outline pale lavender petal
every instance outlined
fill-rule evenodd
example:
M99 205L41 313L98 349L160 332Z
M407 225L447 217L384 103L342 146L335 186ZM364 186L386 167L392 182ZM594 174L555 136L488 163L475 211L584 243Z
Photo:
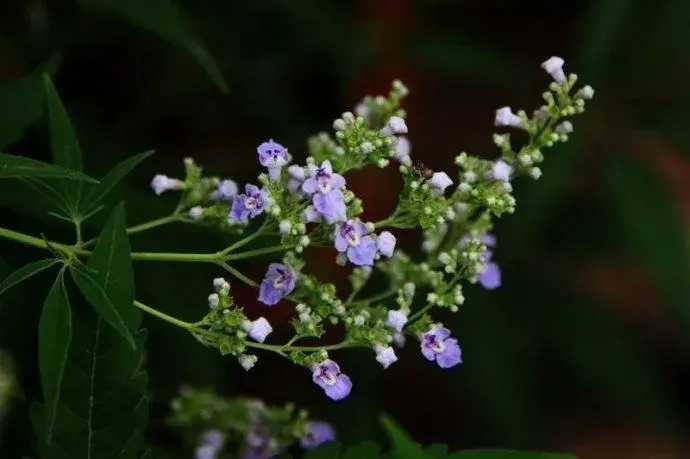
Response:
M260 189L255 185L251 184L247 184L245 187L245 194L249 196L252 196L260 193Z
M351 380L346 374L341 374L337 376L336 383L325 388L326 395L330 398L334 400L340 400L346 397L351 392L352 384Z
M458 344L456 339L448 339L444 341L445 350L437 355L437 364L442 368L449 368L454 366L462 362L461 355L461 350Z
M272 280L270 279L264 279L260 285L260 293L258 299L261 303L271 306L276 305L280 300L282 296L280 291L276 289Z
M234 220L239 222L246 223L248 219L250 212L245 206L245 202L247 198L244 194L240 194L233 202L230 217Z
M369 236L365 236L360 240L360 244L355 247L348 247L347 254L349 261L356 265L360 266L373 265L376 252L376 242Z
M421 348L422 353L424 357L431 361L434 361L436 357L436 353L422 341Z
M495 263L491 262L487 264L486 269L483 273L477 276L477 280L484 288L488 290L492 290L498 288L501 284L501 274L499 266Z
M346 251L349 245L345 237L341 233L342 224L337 224L335 230L335 248L339 251L337 252L342 252Z
M315 177L311 177L307 179L306 179L302 185L302 189L305 193L312 194L316 193L317 189L317 181Z
M331 176L330 183L332 188L343 188L346 184L346 182L343 176L338 174L332 174Z
M435 327L432 331L433 334L436 335L436 339L440 341L442 341L446 339L451 335L450 330L444 327Z
M311 421L306 423L306 432L300 439L300 445L305 449L312 449L319 445L328 441L332 441L336 439L336 435L334 429L329 423Z
M387 231L383 231L376 239L377 248L381 254L389 258L393 256L394 251L396 244L396 240L395 236L391 233Z

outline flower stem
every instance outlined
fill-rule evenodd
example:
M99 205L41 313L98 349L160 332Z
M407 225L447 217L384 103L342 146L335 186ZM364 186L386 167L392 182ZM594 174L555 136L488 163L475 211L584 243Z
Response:
M319 346L304 346L274 345L247 341L244 343L246 346L279 353L287 351L303 351L310 352L324 350L335 350L357 346L355 344L345 341L331 345ZM223 334L198 327L194 324L180 320L135 300L134 306L145 312L158 318L164 321L193 333L199 333L211 336L220 336Z
M241 239L228 247L224 249L219 253L222 255L226 255L234 250L236 250L243 246L248 244L261 235L267 229L268 225L268 219L266 219L259 229L255 231L251 234L245 238Z
M177 253L155 252L131 252L131 260L150 261L177 262L197 262L216 263L221 259L220 255L213 253L208 254L200 253Z
M255 288L259 286L259 284L250 279L239 271L233 267L228 264L223 262L219 262L218 264L235 277L243 282L248 285Z
M356 303L363 304L368 304L382 300L388 298L396 293L396 289L390 288L385 291L367 298L364 298L360 300L355 301Z
M181 217L176 214L172 214L165 217L160 218L156 219L128 228L127 231L128 234L132 234L145 231L151 229L168 224L178 221L181 221ZM98 238L96 237L85 242L82 246L85 248L97 244Z
M31 246L43 249L49 249L48 243L46 240L31 236L4 228L0 228L0 237ZM74 248L67 245L53 242L51 242L49 247L64 252L70 252L76 254L76 255L89 256L92 252L78 248Z
M237 260L254 257L267 254L283 251L287 249L281 245L275 245L277 246L266 247L233 254L226 255L224 259L227 261Z
M420 317L426 312L434 306L432 304L428 304L421 309L417 311L408 318L408 323L412 323L415 320Z

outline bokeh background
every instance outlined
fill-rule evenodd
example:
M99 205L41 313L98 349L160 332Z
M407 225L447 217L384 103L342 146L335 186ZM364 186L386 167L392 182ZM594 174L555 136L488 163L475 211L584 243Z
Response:
M583 458L690 458L690 274L686 231L690 208L690 60L690 1L603 0L570 2L489 0L265 1L178 0L176 4L217 61L228 88L225 95L192 57L154 34L112 15L78 9L69 0L6 0L0 3L0 89L47 63L80 137L87 172L96 177L131 154L154 148L158 152L128 177L117 198L126 198L130 225L167 214L175 205L174 197L155 197L147 185L154 174L182 175L182 158L192 156L209 172L244 183L256 177L255 145L270 137L282 143L301 161L305 157L307 136L330 128L332 120L367 94L386 94L394 77L402 79L412 91L406 102L413 158L435 169L453 170L453 156L464 150L491 158L498 154L491 141L494 110L503 104L532 111L549 81L538 65L553 53L566 58L566 66L597 91L584 116L576 118L572 141L548 151L541 180L516 182L518 212L496 224L504 286L493 293L469 286L466 305L455 315L443 317L463 345L465 364L445 372L423 360L412 341L402 350L399 362L383 372L367 350L346 351L337 357L356 383L351 397L336 405L325 398L307 373L267 354L250 373L198 344L183 331L146 317L149 339L147 361L153 405L147 437L160 458L190 457L179 434L167 426L168 402L184 384L212 388L225 395L252 395L277 404L293 401L335 425L344 443L383 439L377 415L388 411L419 443L447 442L452 448L493 447L571 451ZM5 296L0 314L0 345L14 357L19 386L0 434L0 457L15 458L31 452L26 401L39 395L36 364L36 322L50 279L42 275ZM191 321L203 315L212 279L222 273L210 266L137 262L135 268L139 300ZM71 227L49 216L40 199L19 183L0 181L1 225L60 240L72 240ZM133 236L133 250L213 252L233 238L184 224ZM365 218L378 221L394 208L400 179L392 170L364 170L349 177L349 186L364 199ZM3 151L50 160L46 119L34 123L21 141L14 139ZM266 311L255 301L256 293L236 283L236 299L254 315L264 314L275 324L277 339L289 335L290 304ZM336 266L330 249L310 250L311 269L346 289L346 269ZM1 240L2 275L43 254ZM259 259L240 266L250 277L260 278L269 259ZM416 254L420 237L412 233L400 235L402 247ZM0 98L0 133L14 118ZM105 215L98 215L88 231L94 236Z

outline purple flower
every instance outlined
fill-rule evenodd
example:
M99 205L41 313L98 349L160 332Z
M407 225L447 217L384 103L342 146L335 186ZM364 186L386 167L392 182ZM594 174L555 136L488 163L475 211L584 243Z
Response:
M283 264L273 263L268 266L265 278L261 283L260 288L259 301L267 305L274 305L278 303L282 297L290 293L294 288L297 275L290 266Z
M339 189L335 189L326 194L318 193L314 194L312 202L315 210L320 214L324 221L330 224L337 222L345 221L347 219L345 202L343 193Z
M376 360L386 369L393 363L397 361L398 359L392 347L388 346L384 346L377 344L374 346L374 350L376 353Z
M408 315L406 311L402 310L389 310L387 316L386 325L392 328L397 332L401 332L404 327L408 321Z
M350 220L344 223L336 225L335 234L335 248L341 253L346 252L348 260L357 266L374 265L374 258L377 250L376 243L371 236L365 236L367 229L365 224L358 220Z
M495 126L505 126L520 127L522 126L522 122L521 118L512 112L511 108L506 106L496 110L495 119Z
M554 80L555 81L560 84L565 82L566 78L565 74L563 70L564 60L559 57L553 56L542 63L541 66L547 73L549 73Z
M421 347L422 354L430 361L434 361L442 368L449 368L461 363L461 350L456 339L450 338L450 331L444 327L432 326L430 330L420 335Z
M502 160L497 160L493 165L490 173L492 178L499 181L508 182L510 181L510 175L512 172L512 167L508 164Z
M237 184L233 180L227 179L220 182L216 189L211 193L210 198L213 200L232 201L237 195L239 190Z
M245 435L245 444L241 456L242 459L269 459L281 453L283 449L274 438L269 427L264 425L259 425L250 428Z
M336 437L335 431L331 425L324 422L310 421L306 423L306 432L300 439L300 445L305 449L312 449L323 443L330 441L334 441Z
M401 161L406 157L410 157L411 145L407 137L402 136L398 137L394 156L396 160Z
M271 202L269 196L268 190L265 188L259 189L256 185L247 184L245 188L245 194L241 194L236 197L233 202L230 218L236 221L244 223L248 221L249 218L253 218L262 213Z
M151 186L155 194L159 195L166 191L178 189L182 188L182 182L177 179L170 178L164 175L159 174L153 177L151 182Z
M379 234L376 240L377 250L383 255L389 258L393 256L394 248L395 250L396 240L395 236L391 233L387 231L383 231L383 232Z
M313 205L309 205L303 212L301 216L301 220L305 223L310 223L312 222L319 223L323 221L321 214L317 211Z
M432 175L432 177L429 181L430 186L440 194L444 193L447 187L453 184L453 182L448 175L444 172L437 172Z
M225 440L225 435L219 430L213 429L205 432L202 437L200 442L195 452L195 459L215 459L219 451L223 448Z
M277 180L280 176L281 168L287 164L290 160L290 156L287 149L275 142L271 138L268 142L264 142L257 147L258 158L261 165L268 169L270 178L273 180Z
M347 375L341 373L338 365L333 361L328 359L313 367L313 381L324 390L327 396L334 400L340 400L346 397L350 392L352 387L352 383L350 379Z
M290 192L294 194L303 195L305 194L301 189L302 185L306 178L306 173L305 168L297 165L292 165L287 168L288 178L287 187Z
M273 328L265 317L261 317L253 321L247 321L244 327L243 327L248 334L251 338L258 342L263 343L268 335L273 331Z
M335 173L333 173L331 164L329 160L325 160L320 167L310 164L307 166L310 176L306 179L302 185L302 190L310 195L316 193L328 194L333 190L339 189L344 187L346 182L343 176Z
M391 116L386 125L380 132L383 136L388 136L396 134L404 134L408 132L408 129L404 119L398 116Z
M481 274L477 276L477 280L484 288L488 290L492 290L497 288L501 286L501 274L499 266L493 262L487 263L485 271Z

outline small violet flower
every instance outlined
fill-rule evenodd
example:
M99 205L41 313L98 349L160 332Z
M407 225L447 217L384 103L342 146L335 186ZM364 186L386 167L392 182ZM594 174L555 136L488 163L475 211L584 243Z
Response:
M422 354L430 361L436 361L439 367L444 368L449 368L461 363L461 350L456 339L450 338L450 331L444 327L436 326L432 326L430 330L420 335L421 347Z
M195 459L215 459L219 451L223 448L225 441L225 435L219 430L213 429L205 432L202 437L200 442L195 451Z
M396 244L396 240L395 236L391 233L387 231L382 231L378 236L376 240L377 250L383 255L389 258L393 256L393 254Z
M444 172L435 172L432 177L429 181L430 186L440 194L442 194L445 192L446 188L453 184L453 182L448 175Z
M397 332L402 332L403 327L405 326L408 321L408 315L406 311L402 310L389 310L387 316L386 325L388 326Z
M497 160L493 165L491 171L491 177L495 180L506 182L510 182L510 175L512 172L512 167L508 164L501 160Z
M239 222L246 223L249 218L253 218L263 213L265 209L271 203L268 191L266 188L259 189L256 185L247 184L245 188L245 194L241 194L236 197L233 202L230 218Z
M493 262L487 263L485 271L481 274L477 276L477 280L481 286L488 290L493 290L501 286L501 272L499 266Z
M334 441L337 437L333 428L330 424L323 422L310 421L306 423L306 430L304 435L300 439L300 444L302 448L310 450L318 446L323 443L330 441Z
M566 78L565 74L563 70L564 60L559 57L553 56L548 59L541 64L541 67L548 73L549 73L556 83L561 84L565 82Z
M339 174L333 173L331 164L329 160L325 160L320 167L313 164L308 164L309 177L304 182L302 186L302 190L310 195L318 192L324 194L330 193L331 191L345 187L346 182L343 176Z
M268 169L269 175L272 180L279 180L281 168L287 164L290 160L290 156L287 149L275 142L271 138L268 142L264 142L257 147L258 158L261 165Z
M520 117L512 112L511 108L506 106L496 110L495 121L495 126L503 126L522 127L522 121Z
M155 175L151 182L151 186L153 190L156 195L160 195L164 192L171 190L181 189L183 184L180 180L176 179L170 178L164 175L159 174Z
M288 178L287 187L290 192L294 194L302 195L303 193L301 189L302 185L306 178L306 172L305 168L297 165L292 165L287 168Z
M404 134L408 132L408 129L404 119L398 116L391 116L388 121L386 125L380 132L383 136L388 136L396 134Z
M271 263L268 268L265 277L261 283L259 291L259 301L267 305L274 305L278 303L280 299L291 292L294 288L297 275L291 267L285 264Z
M365 236L367 229L366 225L358 220L350 220L344 223L337 224L335 230L335 248L342 253L346 253L348 260L357 266L374 265L374 258L377 250L376 243L371 236Z
M410 142L408 138L404 136L397 137L397 142L395 151L394 158L400 162L407 161L405 158L409 158L411 150L411 146Z
M258 342L263 343L268 335L274 330L266 318L262 317L253 321L247 321L244 327L249 336L253 339Z
M317 385L323 389L328 397L334 400L340 400L346 397L350 392L352 387L352 383L349 377L341 372L337 363L329 359L313 367L313 380Z
M220 182L215 190L211 193L210 197L212 200L231 201L238 195L239 190L237 184L233 180L227 179Z
M338 222L344 221L347 219L346 210L347 212L343 193L338 188L328 193L316 193L313 197L313 207L327 223L331 224Z
M313 205L309 205L303 212L301 216L301 220L305 223L319 223L323 221L323 219L321 215L316 209Z
M376 360L382 365L384 369L387 369L390 365L398 360L392 347L388 346L384 346L377 344L374 346L374 350L376 353Z

